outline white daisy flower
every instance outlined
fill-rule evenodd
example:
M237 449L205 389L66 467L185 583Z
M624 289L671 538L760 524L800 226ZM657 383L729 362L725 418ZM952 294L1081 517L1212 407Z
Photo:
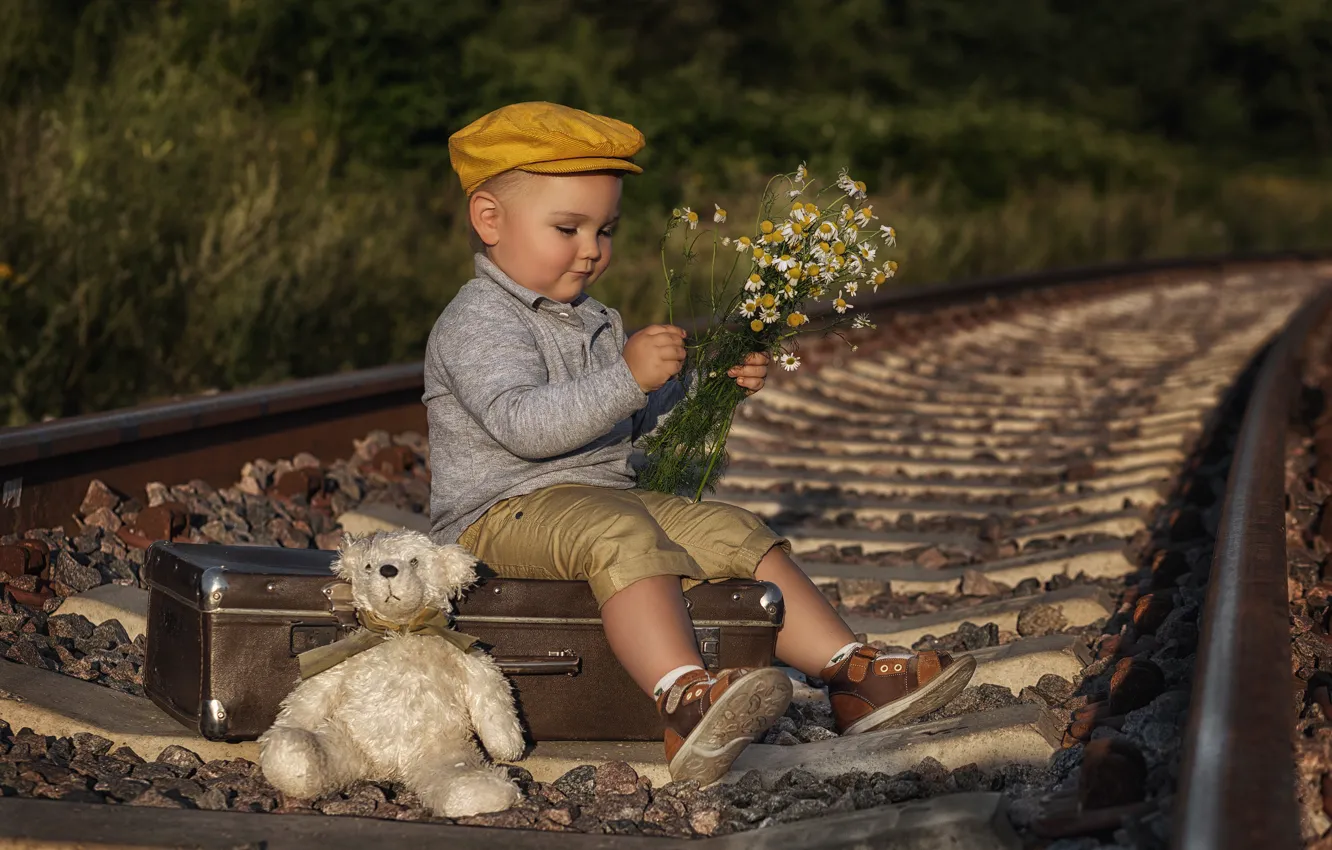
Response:
M837 313L845 313L847 309L853 309L853 305L851 305L844 299L842 291L840 292L838 298L834 300L833 305Z
M722 237L721 244L726 247L730 246L732 241L730 237Z
M854 220L856 224L862 227L868 226L869 222L876 218L872 213L872 205L865 204L860 210L855 213Z
M850 295L854 297L858 294L858 281L854 280L850 280L845 285L845 291Z
M696 229L699 219L699 215L688 207L683 207L681 218L687 222L688 222L690 230Z
M714 204L715 210L713 220L718 223L725 223L727 216L727 212L717 204Z
M754 273L749 276L744 285L744 289L748 292L756 292L762 289L763 285L763 281L761 277L758 273Z
M801 162L796 171L796 180L802 183L807 183L809 179L809 175L806 167L806 163Z
M884 225L879 228L884 237L885 243L889 246L896 246L896 235L894 227Z
M864 260L872 262L875 257L876 249L871 245L867 243L863 243L858 246L859 251Z
M774 308L764 308L760 314L760 319L767 324L771 324L778 321L780 317L778 311Z
M793 198L798 197L801 193L802 190L798 189L788 191L788 197Z
M843 240L849 243L853 243L857 241L860 233L859 228L853 225L848 224L842 231Z
M866 197L867 189L865 182L853 180L845 170L838 177L836 185L851 198L856 199L860 199Z
M866 314L859 314L854 317L851 326L854 329L868 328L873 329L877 328L877 326L874 322L870 321Z
M773 258L769 253L763 252L761 256L756 261L759 266L765 268L773 264Z
M799 357L789 353L785 353L778 359L785 371L795 371L799 366L801 361Z
M753 250L753 243L749 236L742 236L734 240L735 250L742 253L747 250Z
M773 264L778 270L784 272L800 262L787 254L782 254Z
M758 304L754 299L750 299L743 302L739 307L740 314L746 318L752 318L758 309Z

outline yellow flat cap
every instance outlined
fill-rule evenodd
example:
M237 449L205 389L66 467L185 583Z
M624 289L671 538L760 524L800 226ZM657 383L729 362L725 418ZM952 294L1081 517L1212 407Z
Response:
M506 106L486 114L449 137L450 160L468 197L484 181L510 169L542 174L567 174L598 170L620 170L641 174L642 169L628 159L644 147L644 135L630 124L563 105L546 102L525 102Z

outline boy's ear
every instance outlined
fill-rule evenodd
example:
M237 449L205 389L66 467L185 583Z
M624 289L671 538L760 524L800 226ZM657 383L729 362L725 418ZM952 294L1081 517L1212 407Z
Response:
M469 221L474 231L487 246L494 246L499 240L499 226L502 215L499 199L491 192L484 190L476 190L468 200Z

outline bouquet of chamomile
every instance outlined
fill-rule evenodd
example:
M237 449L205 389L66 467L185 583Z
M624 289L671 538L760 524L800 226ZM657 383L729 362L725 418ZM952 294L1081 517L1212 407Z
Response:
M673 210L661 241L662 266L666 281L666 300L672 324L677 293L694 289L691 267L700 255L699 240L711 233L707 283L708 307L693 314L710 317L710 326L686 340L687 359L676 379L686 382L690 389L656 430L640 443L648 461L638 476L638 487L659 492L693 496L695 502L714 490L727 465L725 444L738 404L749 392L726 373L753 352L766 352L774 363L791 372L800 366L795 337L810 331L810 312L828 313L819 330L830 333L847 322L853 328L876 327L864 313L852 313L852 300L867 289L875 291L897 272L897 263L880 255L897 244L893 227L873 224L877 219L867 199L866 186L842 171L835 181L821 187L813 184L803 162L795 172L772 177L762 195L753 233L733 238L713 229L698 231L699 213L688 207ZM666 251L678 229L679 261L672 265ZM714 204L713 223L726 224L727 211Z

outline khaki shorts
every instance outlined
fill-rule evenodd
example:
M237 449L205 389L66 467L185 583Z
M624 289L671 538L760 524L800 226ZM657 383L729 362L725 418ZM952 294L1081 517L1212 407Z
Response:
M680 576L685 590L703 582L734 578L753 578L759 562L774 544L789 553L792 546L748 510L718 502L695 503L688 498L639 489L618 489L578 484L559 484L500 501L464 530L457 541L502 577L588 581L600 608L611 596L638 580L659 575Z

